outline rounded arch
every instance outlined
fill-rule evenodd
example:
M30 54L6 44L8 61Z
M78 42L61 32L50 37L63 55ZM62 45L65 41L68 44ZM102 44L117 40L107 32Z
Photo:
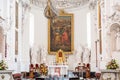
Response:
M120 36L120 25L117 23L113 23L110 27L109 29L110 33L110 48L111 52L118 51L120 42L118 41L120 41L120 37L117 36Z
M120 25L117 23L113 23L110 27L110 32L114 30L116 31L117 28L120 28Z

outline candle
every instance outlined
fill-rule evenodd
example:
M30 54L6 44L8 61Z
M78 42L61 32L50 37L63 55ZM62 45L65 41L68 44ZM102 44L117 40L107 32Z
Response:
M97 41L95 41L95 45L96 51L96 67L98 67L97 56Z

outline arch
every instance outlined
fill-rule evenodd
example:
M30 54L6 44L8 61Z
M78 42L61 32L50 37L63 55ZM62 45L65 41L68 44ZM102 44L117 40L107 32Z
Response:
M113 23L110 27L110 32L114 30L116 31L116 28L120 28L120 25L117 23Z
M118 38L119 35L118 35L118 32L120 32L120 25L118 23L114 23L111 25L109 30L110 30L110 49L112 53L113 51L117 51L118 50L118 45L120 45L118 44L118 39L120 39L120 38ZM119 30L119 31L118 31Z

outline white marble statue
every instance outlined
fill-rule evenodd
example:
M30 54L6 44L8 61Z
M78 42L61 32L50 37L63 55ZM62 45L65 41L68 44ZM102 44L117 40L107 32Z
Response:
M31 62L32 64L36 64L37 62L36 58L37 56L36 49L37 48L33 47L31 49L31 60L32 58Z
M83 63L88 64L86 63L90 63L90 58L91 54L90 50L86 47L85 49L84 47L83 58Z
M45 47L41 47L41 63L46 63L46 57L48 53L47 49Z
M76 58L78 62L82 63L83 61L83 49L81 45L79 46L78 47L75 52L76 54Z
M120 28L118 28L117 31L116 36L115 34L116 40L116 50L119 51L120 51Z

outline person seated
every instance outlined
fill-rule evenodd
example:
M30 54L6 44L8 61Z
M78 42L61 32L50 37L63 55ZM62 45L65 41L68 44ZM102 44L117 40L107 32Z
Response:
M35 64L35 72L39 72L39 65L37 64Z
M34 76L35 68L33 64L30 64L30 67L29 78L34 78Z
M16 73L14 74L13 75L13 79L16 80L22 80L21 77L21 73Z
M90 63L86 64L86 78L90 78L90 64L88 64Z

